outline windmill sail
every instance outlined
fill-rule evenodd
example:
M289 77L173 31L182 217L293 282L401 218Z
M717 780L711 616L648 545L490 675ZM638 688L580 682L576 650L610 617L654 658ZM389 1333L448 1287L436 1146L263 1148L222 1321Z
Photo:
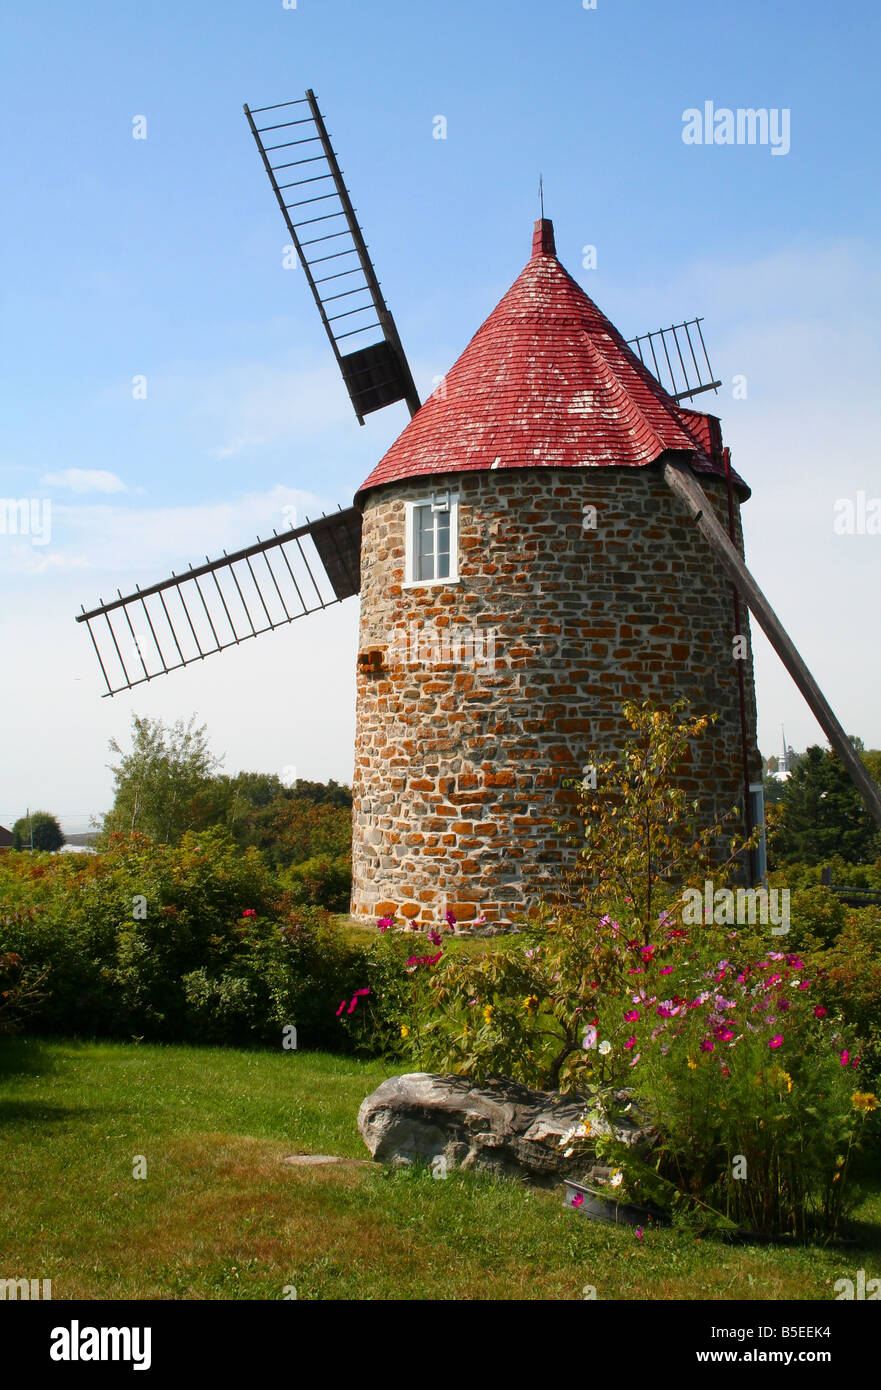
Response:
M722 383L714 378L701 328L702 318L697 318L638 336L626 341L672 398L677 401L690 400L697 395L710 390L717 392Z
M87 625L107 688L104 698L138 685L359 593L361 514L356 508L348 508L255 544L194 568L124 597L118 590L118 598L87 612L83 609L76 620Z
M339 366L360 425L365 415L399 400L405 400L413 416L421 403L391 314L386 305L354 209L312 89L300 100L244 111ZM258 126L253 117L285 108L309 108L290 119ZM299 190L290 203L285 198L291 189Z

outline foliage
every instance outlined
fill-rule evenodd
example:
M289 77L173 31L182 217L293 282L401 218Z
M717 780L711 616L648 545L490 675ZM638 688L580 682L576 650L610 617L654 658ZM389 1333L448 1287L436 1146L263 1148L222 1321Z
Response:
M334 1014L340 990L359 985L364 975L364 950L346 943L328 914L316 909L294 908L254 849L240 850L225 831L215 827L197 836L186 833L178 846L158 844L139 834L111 836L106 851L91 857L4 854L0 868L0 953L15 952L28 971L45 975L45 998L33 1009L32 1024L37 1030L114 1037L139 1036L170 1040L275 1042L287 1023L302 1031L302 1046L340 1045L340 1034Z
M302 863L321 855L339 858L349 855L351 850L351 811L349 806L335 804L331 799L317 803L303 797L285 797L274 800L263 809L248 818L240 833L248 843L260 849L267 861L279 870Z
M833 752L814 746L807 749L787 781L781 802L782 814L768 838L769 854L772 864L782 865L792 861L820 864L837 854L854 863L870 862L881 854L881 834L840 759ZM874 752L860 753L870 772L878 766Z
M25 965L20 956L14 952L0 952L0 1037L19 1031L23 1020L33 1013L43 996L41 989L46 974Z
M15 821L12 831L12 847L17 850L33 849L39 851L55 852L64 846L64 836L58 821L51 813L43 811L35 811Z
M132 748L125 753L115 739L110 740L110 749L119 755L119 762L111 768L114 781L114 802L103 823L104 835L137 831L158 843L175 844L187 830L199 831L217 822L219 815L217 788L213 775L219 763L208 747L206 726L195 727L195 715L185 724L181 719L167 728L162 721L132 715Z
M301 863L294 864L280 876L280 881L290 892L293 903L324 907L333 912L347 912L350 904L352 876L351 855L339 855L319 854Z
M635 1155L613 1132L624 1094L609 1087L601 1093L593 1115L610 1123L610 1137L601 1139L596 1151L624 1175L620 1195L647 1198L699 1218L771 1234L804 1237L813 1230L834 1236L844 1210L857 1199L848 1179L854 1156L879 1102L864 1086L864 1068L854 1033L844 1032L841 1019L821 1004L818 982L806 960L794 952L767 951L755 937L710 923L670 942L671 949L653 960L638 988L616 1002L620 1013L604 1009L599 1031L615 1039L608 1059L614 1083L630 1071L630 1093L625 1100L650 1116L658 1135L649 1163Z

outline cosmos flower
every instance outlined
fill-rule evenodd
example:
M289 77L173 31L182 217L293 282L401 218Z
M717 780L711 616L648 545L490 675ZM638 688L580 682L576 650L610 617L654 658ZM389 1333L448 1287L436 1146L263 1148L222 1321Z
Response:
M377 920L377 926L381 933L385 933L393 924L393 920L390 916L386 915Z
M571 1204L573 1208L578 1208L582 1206L584 1201L584 1197L582 1193L577 1193L573 1196Z
M813 1011L814 1016L818 1018L824 1018L827 1014L827 1010L821 1005L816 1005Z
M598 1044L599 1046L598 1050L601 1055L606 1055L611 1052L611 1042L604 1040Z
M775 1049L781 1046L783 1041L783 1035L777 1034L769 1040L769 1048Z
M640 1011L635 1009L624 1012L624 1021L629 1022L633 1022L639 1020L641 1016Z
M582 1046L584 1050L590 1050L596 1047L598 1036L596 1026L589 1025L584 1030L582 1041Z
M636 1040L635 1036L629 1037L624 1044L625 1050L631 1050L636 1044Z

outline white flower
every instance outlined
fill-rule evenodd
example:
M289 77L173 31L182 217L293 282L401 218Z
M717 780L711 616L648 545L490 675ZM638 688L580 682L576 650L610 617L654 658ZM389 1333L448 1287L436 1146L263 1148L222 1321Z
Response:
M606 1056L611 1050L611 1044L607 1039L599 1043L599 1053Z
M617 1187L621 1185L623 1181L623 1175L620 1170L615 1170L611 1176L610 1183L613 1187Z
M573 1148L570 1148L564 1151L564 1157L568 1158L571 1157L574 1152Z

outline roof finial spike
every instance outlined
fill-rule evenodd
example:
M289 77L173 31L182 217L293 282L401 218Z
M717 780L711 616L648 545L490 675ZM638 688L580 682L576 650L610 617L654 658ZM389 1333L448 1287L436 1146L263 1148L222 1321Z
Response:
M543 190L543 181L541 172L540 171L539 180L539 190L540 212L540 218L544 220Z

